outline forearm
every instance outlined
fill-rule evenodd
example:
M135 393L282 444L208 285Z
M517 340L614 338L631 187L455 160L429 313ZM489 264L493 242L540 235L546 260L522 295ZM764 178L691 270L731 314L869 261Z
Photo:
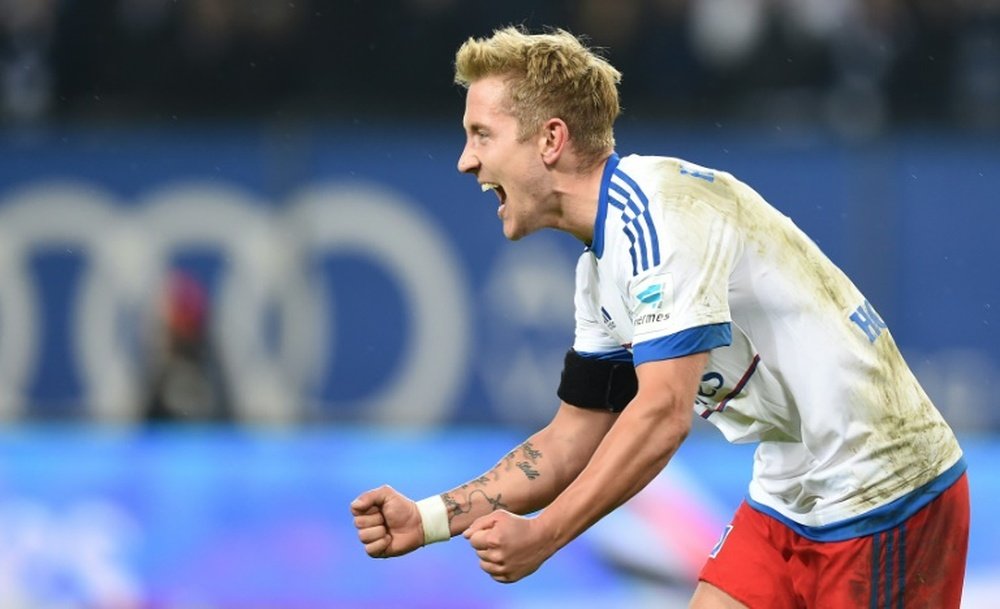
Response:
M538 517L556 548L562 547L607 514L624 503L642 489L663 469L685 438L690 428L691 408L672 408L665 417L663 410L645 404L633 402L619 418L598 447L589 463L578 476Z
M527 514L538 510L549 504L576 477L586 460L566 459L564 447L545 429L537 433L504 456L494 467L482 475L440 495L446 506L451 534L456 535L463 531L477 518L500 508L517 514ZM579 466L574 466L574 461L579 461Z
M607 411L588 410L561 403L552 421L505 456L491 469L481 476L440 495L444 503L449 535L453 536L465 531L476 519L497 510L504 510L516 514L527 514L545 507L575 479L590 459L605 434L611 427L617 415Z

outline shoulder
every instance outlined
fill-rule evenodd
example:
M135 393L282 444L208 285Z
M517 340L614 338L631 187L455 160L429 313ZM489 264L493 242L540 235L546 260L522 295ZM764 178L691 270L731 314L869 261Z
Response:
M621 158L616 169L616 173L623 173L638 179L653 179L660 180L673 177L692 177L713 180L719 170L677 157L667 156L643 155L632 154Z
M700 198L733 197L732 183L735 178L726 172L677 157L631 155L622 158L611 178L612 185L636 192L641 192L644 199L671 199L689 197Z

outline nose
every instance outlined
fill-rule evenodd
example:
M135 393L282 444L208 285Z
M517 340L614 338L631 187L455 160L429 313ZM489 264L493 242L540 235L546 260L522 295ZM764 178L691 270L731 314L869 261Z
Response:
M470 173L475 171L479 165L479 161L476 157L470 150L468 143L467 143L458 160L457 167L458 171L462 173Z

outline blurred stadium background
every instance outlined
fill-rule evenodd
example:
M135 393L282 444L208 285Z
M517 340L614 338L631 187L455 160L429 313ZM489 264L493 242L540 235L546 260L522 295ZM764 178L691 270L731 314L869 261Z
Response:
M572 334L572 267L580 245L557 234L539 234L512 247L504 242L494 215L494 200L453 168L462 146L462 92L450 83L453 51L466 38L506 24L557 25L590 37L625 74L618 151L669 154L735 172L806 229L878 307L929 392L962 437L970 465L974 517L965 606L993 608L1000 589L1000 529L990 515L1000 501L1000 412L991 388L1000 373L1000 2L993 0L671 0L461 2L455 0L5 0L0 1L0 582L0 609L209 609L347 607L684 607L697 568L744 492L752 448L729 445L702 425L653 485L518 585L498 586L478 570L472 551L460 539L393 561L368 560L356 541L346 505L358 492L386 482L417 499L476 476L551 415L561 358Z

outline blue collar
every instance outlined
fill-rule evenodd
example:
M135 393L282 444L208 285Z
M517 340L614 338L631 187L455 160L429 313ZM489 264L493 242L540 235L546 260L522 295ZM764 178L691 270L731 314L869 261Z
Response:
M613 152L607 160L603 171L603 175L598 196L598 205L594 228L594 232L590 249L599 260L603 253L605 222L607 212L608 200L608 193L611 177L615 171L620 161L619 156Z

